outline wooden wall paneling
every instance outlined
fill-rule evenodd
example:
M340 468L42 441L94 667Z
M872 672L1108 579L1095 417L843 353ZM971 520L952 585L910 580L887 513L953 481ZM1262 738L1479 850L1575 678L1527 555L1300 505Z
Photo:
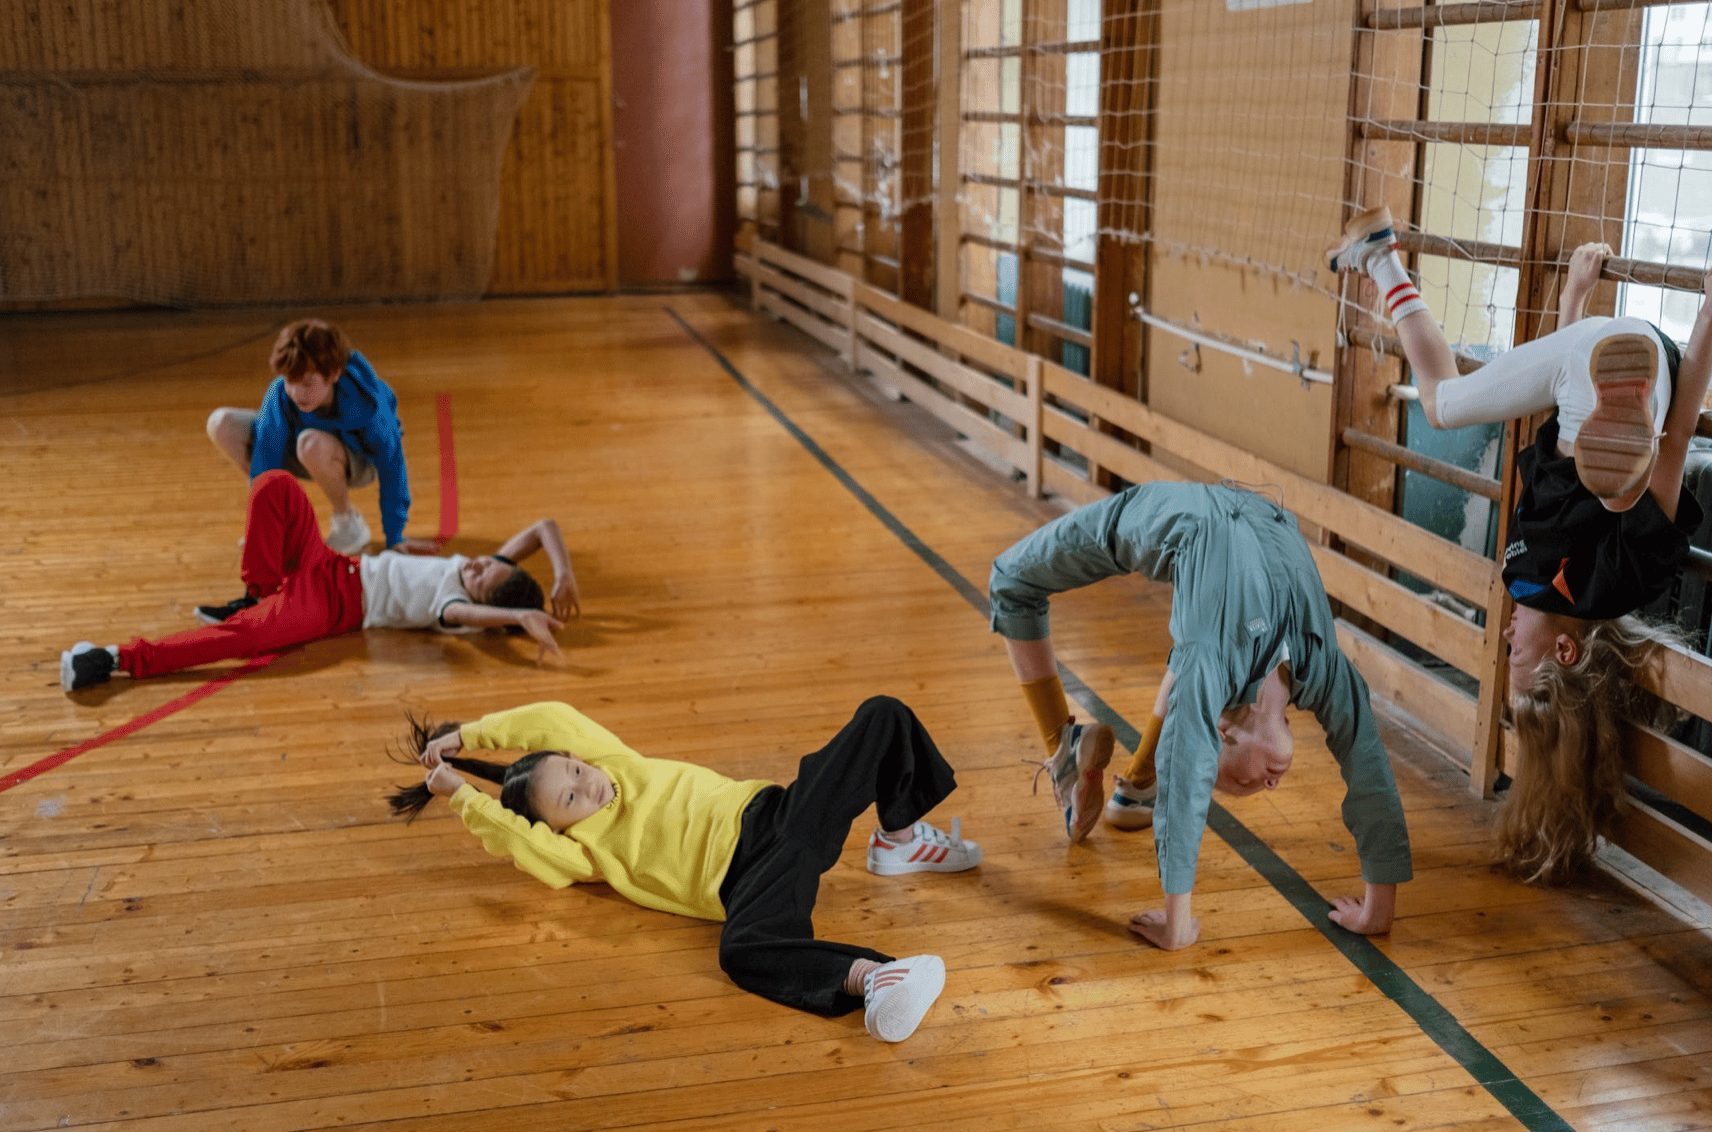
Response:
M796 195L795 224L801 252L830 265L836 257L834 214L836 199L834 177L834 69L832 65L832 12L825 0L798 0L798 81L790 86L788 95L796 100L804 121L797 175L784 189Z
M1540 110L1529 161L1528 224L1523 241L1525 264L1518 296L1517 345L1556 329L1556 305L1562 277L1558 267L1581 242L1605 241L1621 252L1629 182L1629 149L1576 145L1564 137L1571 122L1602 124L1633 122L1644 11L1637 9L1585 11L1572 0L1550 0L1541 16L1536 81ZM1597 287L1588 307L1589 313L1608 314L1615 310L1616 284L1606 280Z
M881 49L876 21L882 18L868 0L856 0L856 10L852 18L858 35L863 66L858 72L859 82L855 104L860 131L858 152L860 159L858 179L862 257L858 278L869 283L883 286L893 281L875 257L888 257L889 247L882 211L878 204L883 175L879 167L878 147L882 144L881 125L873 112L883 105L884 86L871 59Z
M1308 365L1328 364L1336 347L1337 311L1333 298L1231 258L1259 254L1282 265L1317 265L1328 238L1341 225L1347 149L1348 86L1313 79L1349 68L1349 40L1325 29L1350 26L1352 0L1331 3L1235 10L1223 5L1173 5L1161 7L1149 211L1152 233L1146 248L1153 314L1288 356L1295 341ZM1166 329L1146 329L1148 405L1314 480L1328 480L1333 391L1330 385L1301 383L1212 349L1196 349ZM1222 111L1237 94L1288 108L1287 130L1271 114ZM1205 141L1214 129L1221 135L1217 148ZM1288 54L1277 50L1280 40L1293 44ZM1262 227L1268 215L1282 222Z
M1415 215L1422 147L1416 142L1363 138L1355 127L1360 120L1414 121L1421 119L1430 35L1426 29L1368 30L1368 16L1381 10L1415 6L1419 0L1369 0L1356 6L1350 110L1352 158L1345 197L1353 211L1386 204L1399 225L1408 225ZM1403 407L1386 394L1389 386L1402 380L1402 363L1393 357L1351 345L1339 352L1333 428L1329 432L1334 482L1356 496L1391 510L1395 506L1398 481L1397 466L1379 457L1348 448L1340 439L1348 426L1397 442L1402 438ZM1368 322L1376 319L1368 304L1358 303L1344 315ZM1348 276L1342 284L1346 292L1370 289L1367 280Z
M599 149L603 174L602 197L604 219L603 240L604 282L606 291L616 290L619 281L618 206L613 116L613 80L611 47L612 41L609 0L598 3L598 41L601 45L598 75L598 93L602 144Z
M1702 900L1712 904L1712 842L1642 802L1631 798L1617 819L1612 839L1626 850Z
M1639 781L1702 816L1712 816L1712 758L1683 743L1640 726L1625 725L1623 737L1627 765L1631 774Z
M933 340L953 353L1007 378L1014 384L1026 382L1025 355L1007 345L957 323L945 321L902 302L869 285L858 285L854 292L859 305L924 338Z
M935 125L941 114L936 79L938 56L935 46L937 0L903 0L899 20L901 118L898 133L900 144L898 183L902 206L898 251L901 298L929 310L936 309L935 170Z
M740 168L740 178L747 179L753 236L747 243L739 232L739 246L752 249L755 239L777 240L779 123L778 64L781 35L779 0L738 0L739 12L745 3L753 16L748 35L755 40L748 82L739 81L737 97L739 113L750 111L754 125L754 147L747 156L747 170Z
M863 103L864 70L868 64L863 55L863 28L856 0L841 0L842 6L833 7L831 23L832 89L832 153L835 187L834 218L835 265L856 278L864 277L864 239L865 121L861 111Z
M1094 294L1092 375L1099 384L1120 389L1145 402L1147 362L1142 325L1130 312L1130 295L1135 294L1146 307L1150 300L1147 258L1139 234L1151 230L1150 190L1160 8L1158 0L1145 0L1131 9L1109 15L1101 21L1098 226ZM1124 239L1117 232L1136 234L1136 238Z
M800 175L806 166L804 152L807 123L804 104L803 73L804 0L776 0L778 30L774 76L776 95L778 144L774 155L774 173L777 186L776 201L775 240L781 245L801 251L802 246L795 213L801 188Z
M189 305L444 297L479 293L493 256L492 199L503 153L528 76L507 64L462 73L463 81L422 85L391 82L351 56L324 6L303 1L223 11L216 5L185 6L69 4L37 9L4 39L10 95L0 107L0 134L14 142L14 162L0 180L0 223L7 224L4 294L65 297L32 301L32 306L91 305L85 298Z
M864 137L863 217L864 279L895 294L900 292L901 237L898 212L901 146L901 69L895 61L901 52L899 27L901 3L864 1L860 17L864 58L872 62L862 69L863 85L861 102Z
M1388 578L1383 561L1369 567L1366 557L1353 558L1311 541L1309 547L1329 596L1415 644L1433 656L1466 673L1475 674L1481 670L1483 636L1480 627Z
M1643 676L1641 686L1702 719L1712 719L1712 662L1706 657L1680 645L1671 645L1661 649L1655 662Z
M967 58L973 50L1000 45L1002 5L976 0L963 0L956 4L963 33L960 66L963 114L1005 111L1000 62ZM999 188L966 180L971 172L993 169L1000 151L999 126L960 119L959 228L963 233L990 237L1015 235L995 232L993 219L1001 215ZM959 317L964 324L988 336L997 336L997 312L989 307L961 300L962 293L996 298L997 290L997 252L980 245L960 240L959 257L963 287L959 294Z
M1371 692L1416 717L1449 739L1454 754L1460 755L1473 747L1476 733L1477 699L1410 661L1374 635L1341 618L1337 625L1339 646L1361 672Z
M1029 316L1036 313L1060 321L1063 313L1062 269L1055 264L1040 262L1029 254L1035 247L1060 254L1063 249L1063 198L1040 190L1044 187L1062 185L1064 169L1063 126L1047 124L1050 118L1064 113L1066 65L1064 52L1051 49L1065 41L1067 33L1067 0L1022 0L1023 49L1021 75L1022 152L1018 279L1017 296L1018 315L1017 344L1030 352L1056 360L1059 356L1058 340L1031 326Z
M736 229L734 233L734 248L741 255L752 250L756 238L757 188L755 183L753 150L758 133L759 117L755 92L756 44L761 34L757 17L757 0L735 0L732 17L733 59L733 110L735 118L734 163Z
M956 323L964 284L962 246L964 213L959 200L962 171L963 48L962 5L958 0L942 0L934 6L937 95L935 125L937 195L935 205L936 243L934 253L936 286L934 308L940 317Z
M525 73L457 87L404 91L350 68L343 72L279 70L242 76L182 76L176 82L146 82L128 71L32 85L30 126L0 118L0 130L25 141L12 176L0 179L0 217L14 225L4 287L8 293L82 295L181 305L353 300L398 297L434 298L479 291L490 249L492 182L480 183L500 166L504 133L495 123L509 119L528 82Z
M0 71L20 76L79 76L171 70L201 72L205 78L286 67L315 68L330 62L348 63L325 5L286 1L267 5L209 4L121 4L74 0L50 5L10 5L0 8Z
M616 226L611 131L611 66L607 0L511 0L474 6L451 0L328 0L355 56L384 73L411 80L432 80L469 75L504 66L534 66L537 84L520 112L505 166L498 217L498 246L490 294L520 294L611 289L616 283Z
M757 44L757 76L753 87L757 108L757 147L753 156L757 186L757 226L767 239L777 241L779 236L781 187L780 171L782 100L779 69L784 30L781 24L781 0L757 0L757 23L759 27L773 26L775 33L771 38Z

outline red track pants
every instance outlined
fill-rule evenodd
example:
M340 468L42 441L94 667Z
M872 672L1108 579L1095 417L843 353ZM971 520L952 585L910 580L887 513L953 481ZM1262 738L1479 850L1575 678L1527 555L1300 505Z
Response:
M293 645L360 629L364 612L360 568L355 558L336 554L322 541L311 503L300 484L287 472L274 469L253 481L248 508L241 574L248 594L258 598L258 603L223 622L151 641L140 638L120 648L120 667L135 677L155 676L222 660L264 655Z

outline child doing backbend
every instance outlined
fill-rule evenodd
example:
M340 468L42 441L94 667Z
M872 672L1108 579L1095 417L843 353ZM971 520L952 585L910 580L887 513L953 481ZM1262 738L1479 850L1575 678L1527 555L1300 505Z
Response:
M821 875L837 862L850 826L870 805L876 805L880 824L868 841L867 868L877 875L964 871L980 863L980 846L961 839L956 821L949 836L921 819L955 789L953 772L909 707L890 697L869 698L824 749L802 757L795 782L783 787L759 780L735 781L702 766L639 755L598 724L563 703L537 703L432 732L419 724L411 742L426 770L424 784L392 796L393 812L414 817L433 795L443 796L488 851L557 889L579 882L603 882L643 907L724 923L719 946L720 967L742 988L793 1008L833 1017L864 1006L867 1032L889 1043L910 1037L943 988L944 963L932 954L897 960L872 948L814 939L812 915ZM533 751L507 765L454 754L468 748ZM459 770L500 784L498 800L466 783Z
M138 639L124 646L98 647L86 641L61 654L61 681L67 693L105 682L116 672L146 678L224 660L256 656L310 641L367 628L432 628L453 634L514 625L531 636L545 653L559 651L553 635L567 617L580 613L580 601L570 561L556 523L544 519L516 534L493 556L414 556L391 551L359 558L335 553L321 539L312 507L302 487L285 471L270 471L252 482L240 571L247 592L231 603L196 607L205 627L155 640ZM542 587L515 561L543 549L554 568L551 614L544 612Z
M1446 429L1552 411L1553 415L1516 462L1521 487L1504 556L1503 578L1515 605L1504 635L1510 647L1508 686L1523 760L1498 818L1498 860L1525 880L1565 880L1586 869L1624 794L1619 722L1658 711L1660 706L1635 688L1633 678L1670 633L1630 615L1665 594L1679 573L1703 511L1682 483L1684 464L1712 375L1712 303L1703 303L1684 352L1650 323L1636 318L1583 317L1609 249L1603 244L1581 246L1572 254L1560 300L1558 330L1501 355L1472 374L1460 376L1441 328L1403 270L1387 210L1377 209L1353 218L1329 256L1334 270L1368 272L1384 295L1429 423ZM1712 272L1702 286L1712 295Z
M1049 756L1045 764L1072 840L1085 836L1098 819L1113 735L1105 724L1080 725L1070 718L1051 640L1048 616L1051 595L1133 572L1173 585L1168 672L1148 731L1157 741L1157 780L1144 797L1155 832L1165 907L1133 916L1131 930L1158 948L1188 947L1199 935L1189 902L1213 789L1239 797L1277 786L1292 765L1293 741L1284 710L1292 702L1316 715L1347 786L1342 815L1355 840L1365 886L1363 897L1336 899L1330 919L1363 935L1387 932L1394 916L1396 886L1412 876L1407 830L1388 759L1373 721L1366 684L1338 647L1334 620L1317 569L1292 516L1268 499L1230 486L1159 482L1139 485L1061 517L1018 542L994 560L990 582L992 626L1002 637ZM1132 766L1123 785L1134 786L1140 772ZM1145 735L1141 755L1153 750Z

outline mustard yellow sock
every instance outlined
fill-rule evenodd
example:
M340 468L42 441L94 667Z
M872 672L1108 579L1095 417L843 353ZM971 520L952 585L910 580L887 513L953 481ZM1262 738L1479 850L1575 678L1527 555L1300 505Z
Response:
M1069 707L1060 678L1055 674L1046 678L1023 683L1021 687L1026 702L1039 730L1044 750L1049 756L1056 751L1063 726L1070 718Z
M1141 736L1138 746L1123 777L1136 787L1146 789L1153 785L1156 778L1155 755L1164 722L1163 717L1150 714Z

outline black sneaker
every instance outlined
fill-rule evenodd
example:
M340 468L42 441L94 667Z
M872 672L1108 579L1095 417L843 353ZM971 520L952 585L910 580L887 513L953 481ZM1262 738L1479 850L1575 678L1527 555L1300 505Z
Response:
M62 687L67 693L107 682L118 665L114 657L107 648L97 646L85 640L76 644L69 650L62 652L60 667Z
M247 594L227 603L218 605L202 605L195 607L195 615L203 624L220 624L241 611L257 604L257 599Z

